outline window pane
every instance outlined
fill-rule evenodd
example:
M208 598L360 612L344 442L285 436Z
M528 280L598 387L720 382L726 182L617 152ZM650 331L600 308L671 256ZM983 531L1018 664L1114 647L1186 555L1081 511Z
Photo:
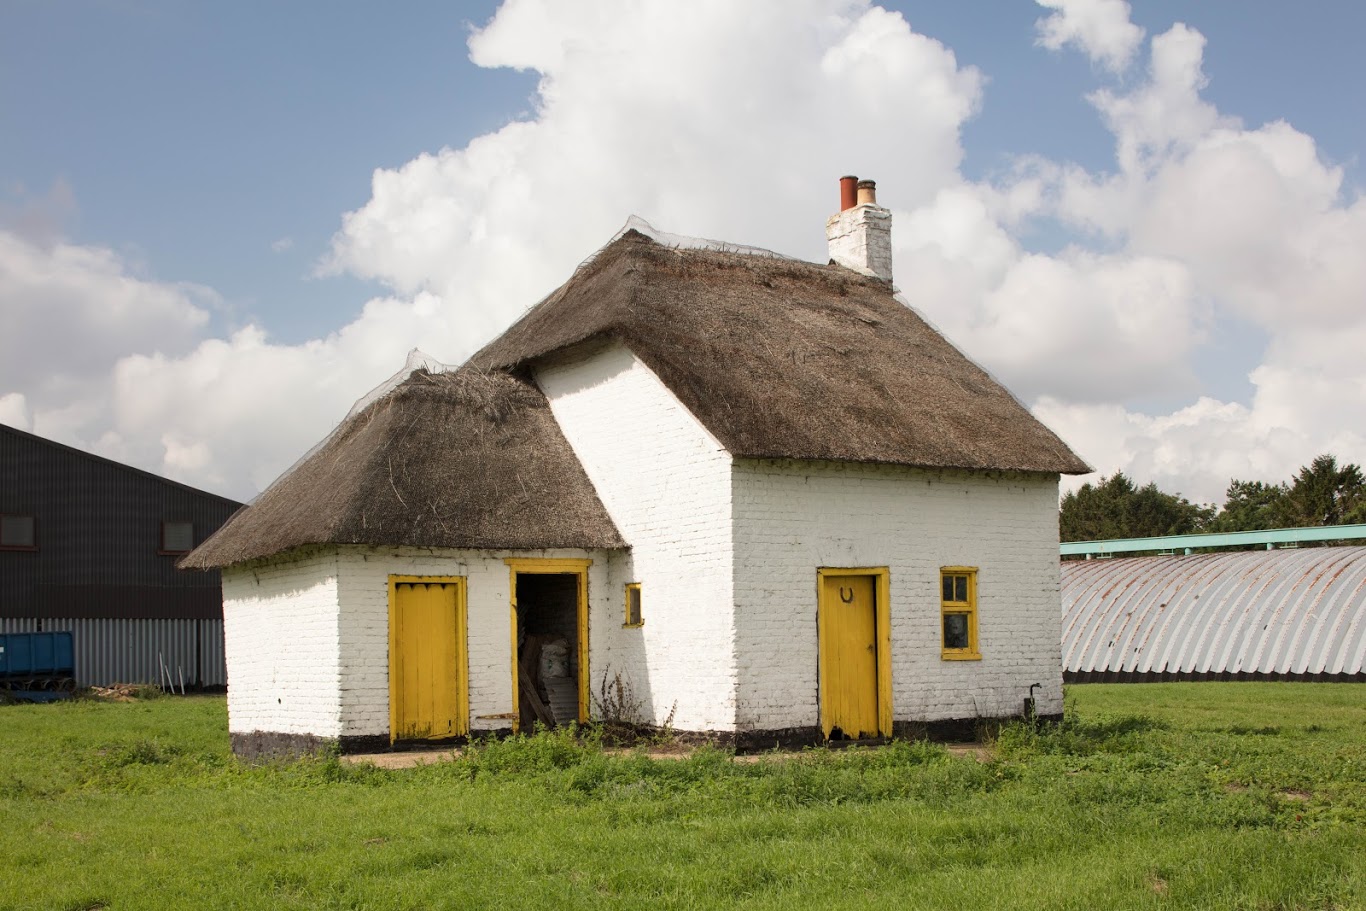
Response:
M965 649L969 647L968 626L968 616L964 614L944 614L943 621L944 648L953 649Z
M17 516L7 515L0 518L0 546L19 547L33 547L35 543L34 522L34 516Z
M193 525L189 522L164 522L163 527L163 535L162 550L168 552L186 552L193 549Z
M958 575L954 577L955 581L955 596L954 601L965 603L968 601L968 579L966 575Z
M639 586L633 586L627 589L628 616L627 621L629 625L639 625L641 622L641 591Z
M953 601L953 575L942 575L942 601Z

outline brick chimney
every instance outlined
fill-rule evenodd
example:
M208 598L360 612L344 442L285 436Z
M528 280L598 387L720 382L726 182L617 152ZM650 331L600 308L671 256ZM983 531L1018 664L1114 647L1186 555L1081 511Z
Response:
M840 179L842 210L828 219L826 229L831 261L854 271L890 282L892 278L891 223L891 211L877 205L875 181L846 176Z

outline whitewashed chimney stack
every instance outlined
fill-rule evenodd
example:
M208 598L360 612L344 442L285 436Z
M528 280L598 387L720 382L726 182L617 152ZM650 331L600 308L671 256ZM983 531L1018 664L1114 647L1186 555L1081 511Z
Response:
M890 282L892 278L891 211L876 204L876 182L848 176L841 178L841 211L829 218L826 226L830 260L852 270Z

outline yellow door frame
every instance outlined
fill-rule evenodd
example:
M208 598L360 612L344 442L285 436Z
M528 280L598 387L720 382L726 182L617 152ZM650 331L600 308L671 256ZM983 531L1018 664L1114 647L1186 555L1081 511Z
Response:
M388 619L389 660L387 670L389 683L390 743L395 742L398 722L396 690L398 686L398 675L394 673L394 660L396 652L397 586L401 584L453 584L456 588L456 705L458 717L457 736L469 734L468 642L467 579L461 576L427 575L388 575Z
M510 567L510 613L512 700L512 726L515 733L520 727L520 683L518 669L518 623L516 586L518 574L576 574L577 609L578 721L585 724L589 719L589 648L588 569L592 564L592 559L570 558L506 558L504 562Z
M892 733L892 693L890 615L890 572L888 566L878 567L819 567L817 573L818 638L818 657L822 652L822 644L826 641L825 578L829 576L870 576L874 578L877 670L878 722L880 736L890 737ZM818 666L819 724L824 731L824 713L830 701L826 691L827 682L824 670Z

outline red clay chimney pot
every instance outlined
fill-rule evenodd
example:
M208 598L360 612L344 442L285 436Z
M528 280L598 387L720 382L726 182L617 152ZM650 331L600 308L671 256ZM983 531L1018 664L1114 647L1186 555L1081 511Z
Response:
M840 188L841 202L840 211L844 211L852 208L857 204L857 186L858 180L856 176L849 175L840 178Z

